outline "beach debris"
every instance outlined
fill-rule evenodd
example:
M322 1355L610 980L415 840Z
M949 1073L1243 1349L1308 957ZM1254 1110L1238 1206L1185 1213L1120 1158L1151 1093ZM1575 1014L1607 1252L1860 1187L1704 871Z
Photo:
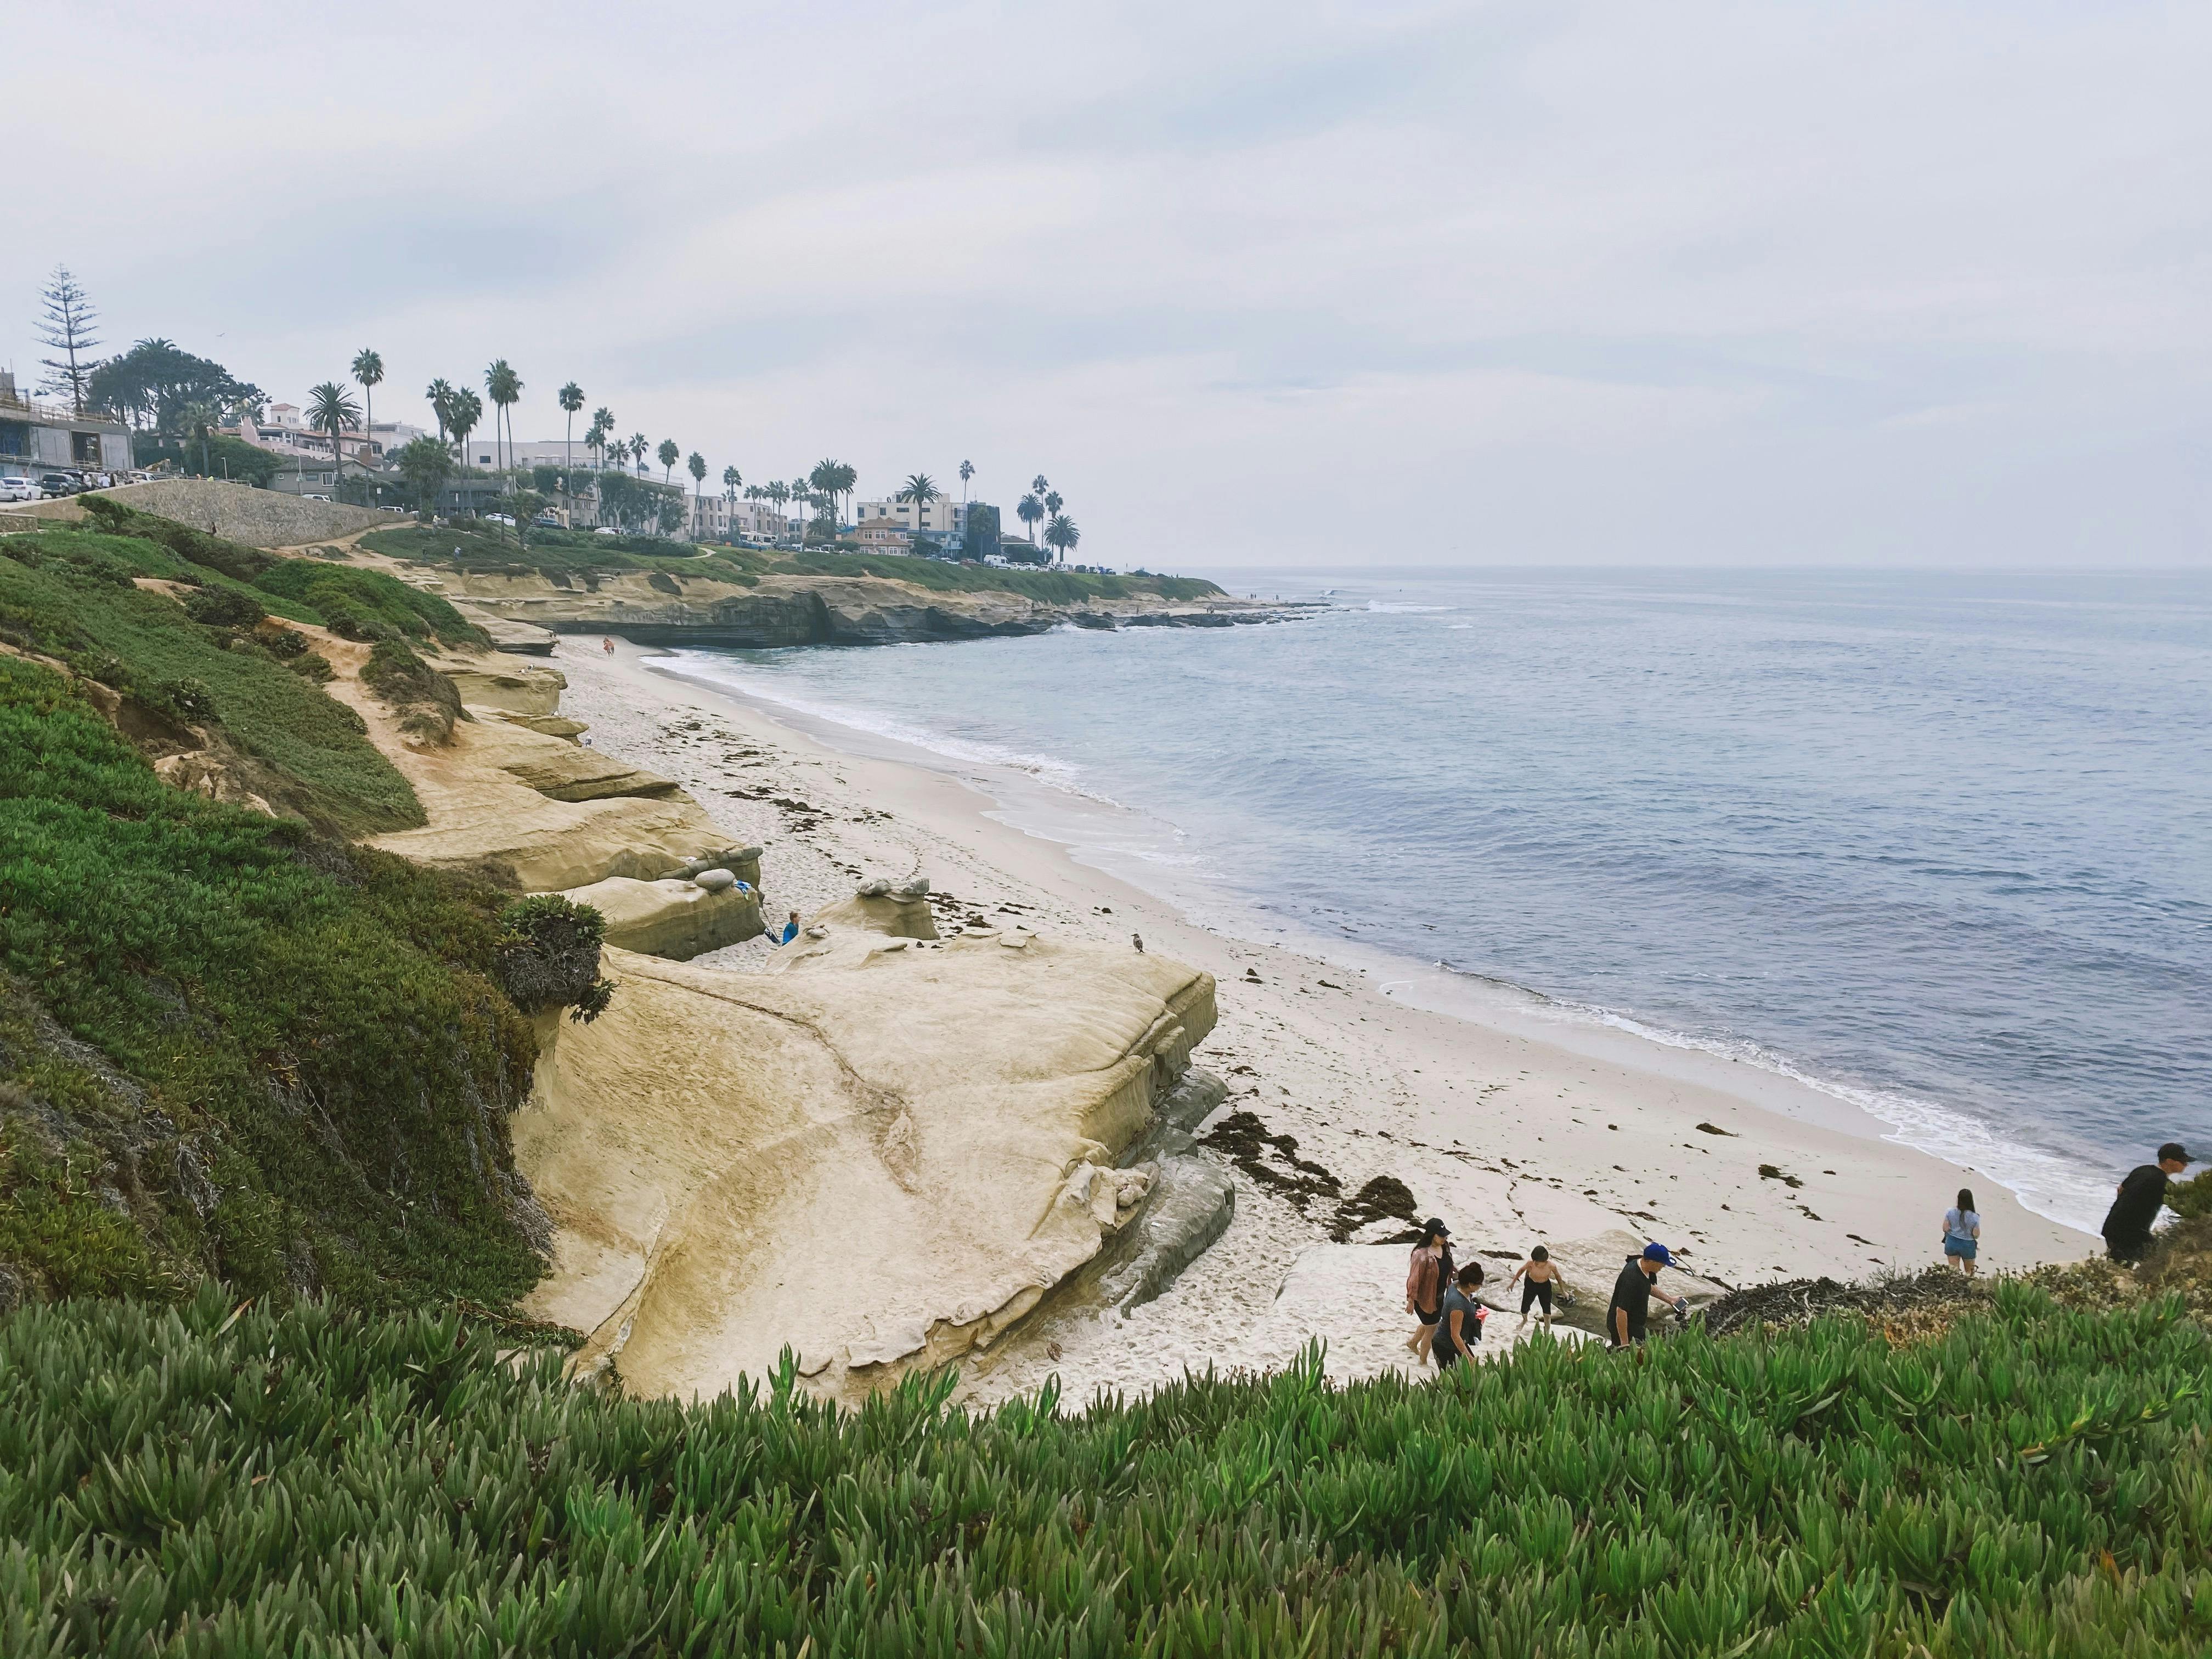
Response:
M1133 932L1131 938L1135 951L1139 954L1143 954L1145 950L1144 943L1140 933Z
M1695 1127L1700 1132L1717 1136L1732 1136L1735 1133L1711 1122L1700 1122Z
M1354 1232L1379 1221L1395 1220L1407 1224L1402 1231L1364 1241L1378 1243L1419 1243L1419 1217L1413 1194L1404 1183L1394 1176L1382 1175L1371 1177L1350 1198L1341 1201L1329 1226L1330 1239L1340 1243L1349 1242Z
M1259 984L1263 982L1255 969L1248 966L1244 977L1245 982L1255 984Z
M1759 1175L1762 1179L1778 1180L1792 1189L1801 1188L1805 1184L1802 1179L1782 1170L1777 1166L1770 1164L1763 1164L1759 1166Z
M1717 1336L1763 1324L1771 1328L1802 1324L1826 1313L1855 1311L1893 1323L1947 1324L1951 1317L1994 1301L1992 1281L1968 1277L1939 1265L1917 1274L1851 1285L1830 1278L1790 1279L1733 1291L1708 1304L1701 1312L1707 1332Z
M1260 1185L1279 1194L1303 1212L1315 1197L1341 1198L1340 1180L1324 1167L1297 1156L1297 1140L1289 1134L1270 1133L1258 1115L1248 1110L1239 1110L1226 1116L1200 1141L1228 1157L1237 1167ZM1290 1173L1273 1166L1278 1163L1286 1166Z

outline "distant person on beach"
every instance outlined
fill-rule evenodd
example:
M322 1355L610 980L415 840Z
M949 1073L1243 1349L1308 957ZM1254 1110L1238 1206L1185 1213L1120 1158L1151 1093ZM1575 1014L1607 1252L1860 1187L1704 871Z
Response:
M2110 1209L2101 1228L2111 1260L2128 1266L2140 1261L2150 1244L2151 1230L2165 1201L2169 1177L2181 1174L2193 1160L2179 1143L2168 1142L2158 1149L2156 1163L2135 1168L2117 1189L2116 1201Z
M611 658L615 653L615 646L611 637L602 637L602 647L603 653Z
M799 912L793 910L789 913L788 919L782 931L779 943L788 944L797 938L800 930L799 921Z
M1423 1228L1421 1237L1412 1254L1406 1293L1407 1311L1417 1319L1418 1328L1407 1345L1408 1351L1425 1357L1432 1344L1442 1317L1441 1297L1452 1283L1455 1271L1449 1244L1449 1232L1442 1219L1431 1218Z
M1944 1212L1942 1222L1943 1253L1948 1261L1957 1266L1963 1273L1971 1276L1975 1273L1980 1223L1971 1189L1962 1188L1957 1192L1955 1206Z
M1475 1300L1475 1293L1485 1279L1481 1263L1472 1261L1457 1270L1455 1284L1443 1292L1439 1306L1439 1322L1431 1341L1431 1355L1440 1374L1462 1359L1473 1359L1473 1344L1481 1340L1481 1323L1488 1311Z
M1647 1244L1641 1255L1629 1257L1617 1281L1605 1319L1608 1346L1618 1349L1642 1345L1646 1336L1649 1305L1656 1279L1662 1268L1675 1265L1667 1247L1656 1242ZM1674 1304L1679 1314L1686 1306L1679 1297Z
M1563 1277L1556 1266L1549 1261L1547 1248L1540 1244L1533 1249L1528 1260L1516 1270L1506 1288L1509 1292L1516 1280L1522 1285L1521 1315L1522 1326L1525 1328L1532 1304L1540 1303L1540 1325L1547 1331L1552 1324L1555 1291L1565 1290Z

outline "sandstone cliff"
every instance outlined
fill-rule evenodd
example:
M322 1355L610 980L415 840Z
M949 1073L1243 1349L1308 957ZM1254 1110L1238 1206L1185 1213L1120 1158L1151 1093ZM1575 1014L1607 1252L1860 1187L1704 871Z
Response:
M1141 1212L1152 1172L1115 1167L1215 1018L1211 976L1158 957L1040 937L969 933L939 943L895 937L842 921L801 943L780 972L736 975L610 951L608 970L621 986L608 1013L548 1034L536 1097L514 1122L518 1162L557 1224L555 1271L529 1301L532 1312L590 1333L579 1368L612 1361L632 1391L691 1396L770 1373L787 1344L817 1392L853 1400L905 1372L988 1346Z

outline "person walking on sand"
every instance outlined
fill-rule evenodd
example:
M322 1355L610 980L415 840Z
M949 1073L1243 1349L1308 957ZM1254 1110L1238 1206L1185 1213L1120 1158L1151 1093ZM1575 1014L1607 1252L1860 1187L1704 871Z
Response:
M1641 1254L1626 1258L1607 1312L1605 1324L1608 1346L1616 1350L1641 1346L1645 1341L1649 1306L1655 1282L1662 1268L1675 1265L1668 1247L1655 1242L1648 1243ZM1686 1305L1679 1297L1673 1305L1679 1315Z
M1406 1310L1417 1319L1418 1328L1407 1343L1408 1351L1425 1358L1440 1323L1442 1296L1453 1282L1454 1270L1448 1229L1441 1219L1432 1218L1426 1223L1412 1255L1406 1291Z
M1439 1321L1431 1342L1431 1354L1440 1375L1462 1360L1473 1360L1473 1344L1480 1340L1482 1322L1488 1312L1474 1297L1485 1277L1481 1263L1472 1261L1457 1270L1455 1284L1445 1291L1439 1304Z
M611 637L603 636L601 643L604 654L611 659L615 653L615 646Z
M781 934L780 944L788 944L797 938L800 930L800 916L799 911L793 910L789 913L787 921Z
M1957 1192L1955 1206L1944 1212L1942 1222L1942 1246L1946 1260L1968 1276L1975 1274L1980 1221L1971 1190L1962 1188Z
M2156 1164L2137 1166L2118 1188L2116 1200L2110 1209L2101 1228L2111 1260L2124 1265L2138 1263L2149 1247L2152 1228L2164 1203L2170 1177L2182 1173L2193 1160L2179 1143L2169 1142L2158 1148Z
M1540 1327L1547 1331L1553 1323L1554 1294L1565 1289L1563 1277L1556 1265L1549 1261L1547 1248L1540 1244L1533 1249L1527 1261L1516 1268L1506 1288L1509 1293L1516 1281L1522 1282L1521 1328L1526 1328L1532 1304L1541 1304Z

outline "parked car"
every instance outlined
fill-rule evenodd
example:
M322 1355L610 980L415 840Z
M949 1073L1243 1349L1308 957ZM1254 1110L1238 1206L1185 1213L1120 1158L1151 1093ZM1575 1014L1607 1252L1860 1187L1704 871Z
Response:
M605 536L618 536L623 532L613 527L607 526L598 526L593 533Z
M12 476L0 478L0 501L35 501L40 498L40 490L37 481L27 477Z
M561 522L557 515L554 512L547 511L538 514L532 521L538 526L557 528L561 527Z
M514 526L515 520L511 515L496 513L483 515L485 522L512 527Z
M48 498L64 497L82 492L84 486L82 480L72 474L61 472L49 472L41 476L39 482L42 495Z

